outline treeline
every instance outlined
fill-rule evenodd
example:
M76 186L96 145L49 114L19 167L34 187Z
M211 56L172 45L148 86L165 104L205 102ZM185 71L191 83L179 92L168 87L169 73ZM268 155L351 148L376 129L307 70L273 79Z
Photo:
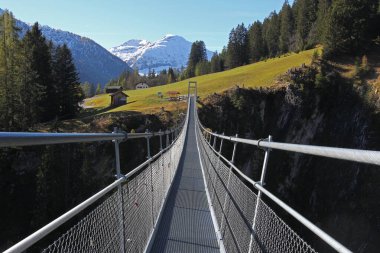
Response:
M215 52L211 61L207 61L206 51L203 41L194 41L188 62L188 67L183 75L187 78L205 74L217 72L256 62L264 59L278 56L290 52L296 52L309 49L319 44L324 46L324 57L331 57L343 54L359 54L365 51L374 40L379 41L380 9L378 0L295 0L292 5L286 0L279 12L273 11L262 21L256 21L247 27L241 23L230 31L228 45L219 53Z
M31 29L27 31L23 38L19 38L19 30L16 26L12 13L5 11L0 17L0 131L15 131L26 130L36 123L75 116L79 109L79 103L83 97L79 84L78 76L73 61L71 53L66 45L60 46L55 46L43 36L37 22Z
M84 93L85 97L91 97L105 92L105 89L109 86L120 86L127 90L133 90L138 83L147 83L151 87L172 83L180 80L182 71L172 68L167 69L169 70L164 69L157 74L154 69L150 70L147 75L140 75L138 69L134 69L133 71L125 71L121 73L119 77L111 80L105 85L103 90L100 84L95 85L88 82L83 83L80 85Z
M140 75L138 69L131 71L125 71L117 78L113 80L106 84L106 86L122 86L126 89L135 89L135 85L142 82L147 83L150 87L171 83L177 81L178 75L179 75L179 71L170 67L168 70L164 69L158 73L153 69L149 71L147 75Z
M137 83L144 82L151 86L163 85L169 83L211 73L219 72L292 52L297 52L312 48L319 44L323 46L323 56L327 58L345 54L354 54L358 56L363 54L373 42L380 43L380 8L378 0L295 0L292 5L286 0L279 12L273 11L262 21L256 21L247 27L242 23L233 28L229 35L228 45L220 52L215 52L209 62L207 55L205 43L201 41L195 41L192 45L187 67L177 70L173 69L165 70L159 73L152 71L146 76L140 76L137 70L123 73L119 78L110 81L107 85L120 85L127 89L134 89Z

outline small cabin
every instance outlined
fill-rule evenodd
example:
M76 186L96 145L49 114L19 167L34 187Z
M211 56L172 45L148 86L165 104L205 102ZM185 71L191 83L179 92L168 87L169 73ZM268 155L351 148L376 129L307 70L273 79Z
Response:
M106 90L105 90L107 94L112 94L117 92L118 91L122 91L123 89L123 87L121 86L110 86L106 87Z
M138 89L143 89L150 88L148 84L143 82L139 83L135 86L136 91Z
M127 97L130 97L126 94L121 90L120 90L114 93L110 94L111 98L111 106L118 106L127 104Z

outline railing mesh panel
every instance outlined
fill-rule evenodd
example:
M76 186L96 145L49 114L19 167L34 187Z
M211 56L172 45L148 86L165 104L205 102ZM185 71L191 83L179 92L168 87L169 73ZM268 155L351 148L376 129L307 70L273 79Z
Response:
M257 196L222 160L219 156L211 147L202 134L200 128L197 128L197 135L200 142L200 150L207 186L223 242L226 252L256 253L261 252L316 252L270 208L260 199L256 218L256 222L254 230L252 228L257 200Z
M180 135L171 148L161 154L155 161L148 165L130 180L124 183L104 200L75 225L46 248L42 252L121 252L124 247L124 252L143 252L146 247L153 229L156 224L160 211L178 166L182 152L186 134L187 122Z

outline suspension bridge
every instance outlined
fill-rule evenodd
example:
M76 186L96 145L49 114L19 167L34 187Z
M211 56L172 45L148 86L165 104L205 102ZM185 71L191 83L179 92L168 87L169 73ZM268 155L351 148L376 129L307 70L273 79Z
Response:
M380 165L380 152L272 142L271 136L262 140L252 140L213 133L202 125L198 118L195 99L196 93L189 97L186 117L178 128L156 133L124 133L117 129L112 133L83 133L0 133L0 147L6 147L104 141L114 141L117 180L91 197L5 251L7 253L28 251L37 243L45 241L42 252L208 252L237 252L241 253L266 252L316 252L308 243L279 217L263 200L264 195L304 226L335 251L340 252L351 252L351 251L270 192L264 187L265 177L270 151L274 149L372 164ZM265 151L260 180L256 182L249 178L234 165L236 146L240 143L257 146ZM119 145L122 141L145 137L147 145L147 160L125 175L121 175ZM222 155L223 142L233 142L233 151L229 160ZM160 138L160 150L157 154L151 155L150 138ZM51 234L66 225L74 220L75 224L53 238ZM193 86L189 85L189 95Z

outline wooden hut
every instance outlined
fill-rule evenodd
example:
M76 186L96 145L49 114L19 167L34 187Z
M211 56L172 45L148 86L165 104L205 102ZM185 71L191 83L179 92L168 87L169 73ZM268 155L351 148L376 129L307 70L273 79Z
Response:
M111 106L118 106L127 104L127 97L129 97L128 95L123 92L123 91L120 90L114 93L110 94L111 98Z

